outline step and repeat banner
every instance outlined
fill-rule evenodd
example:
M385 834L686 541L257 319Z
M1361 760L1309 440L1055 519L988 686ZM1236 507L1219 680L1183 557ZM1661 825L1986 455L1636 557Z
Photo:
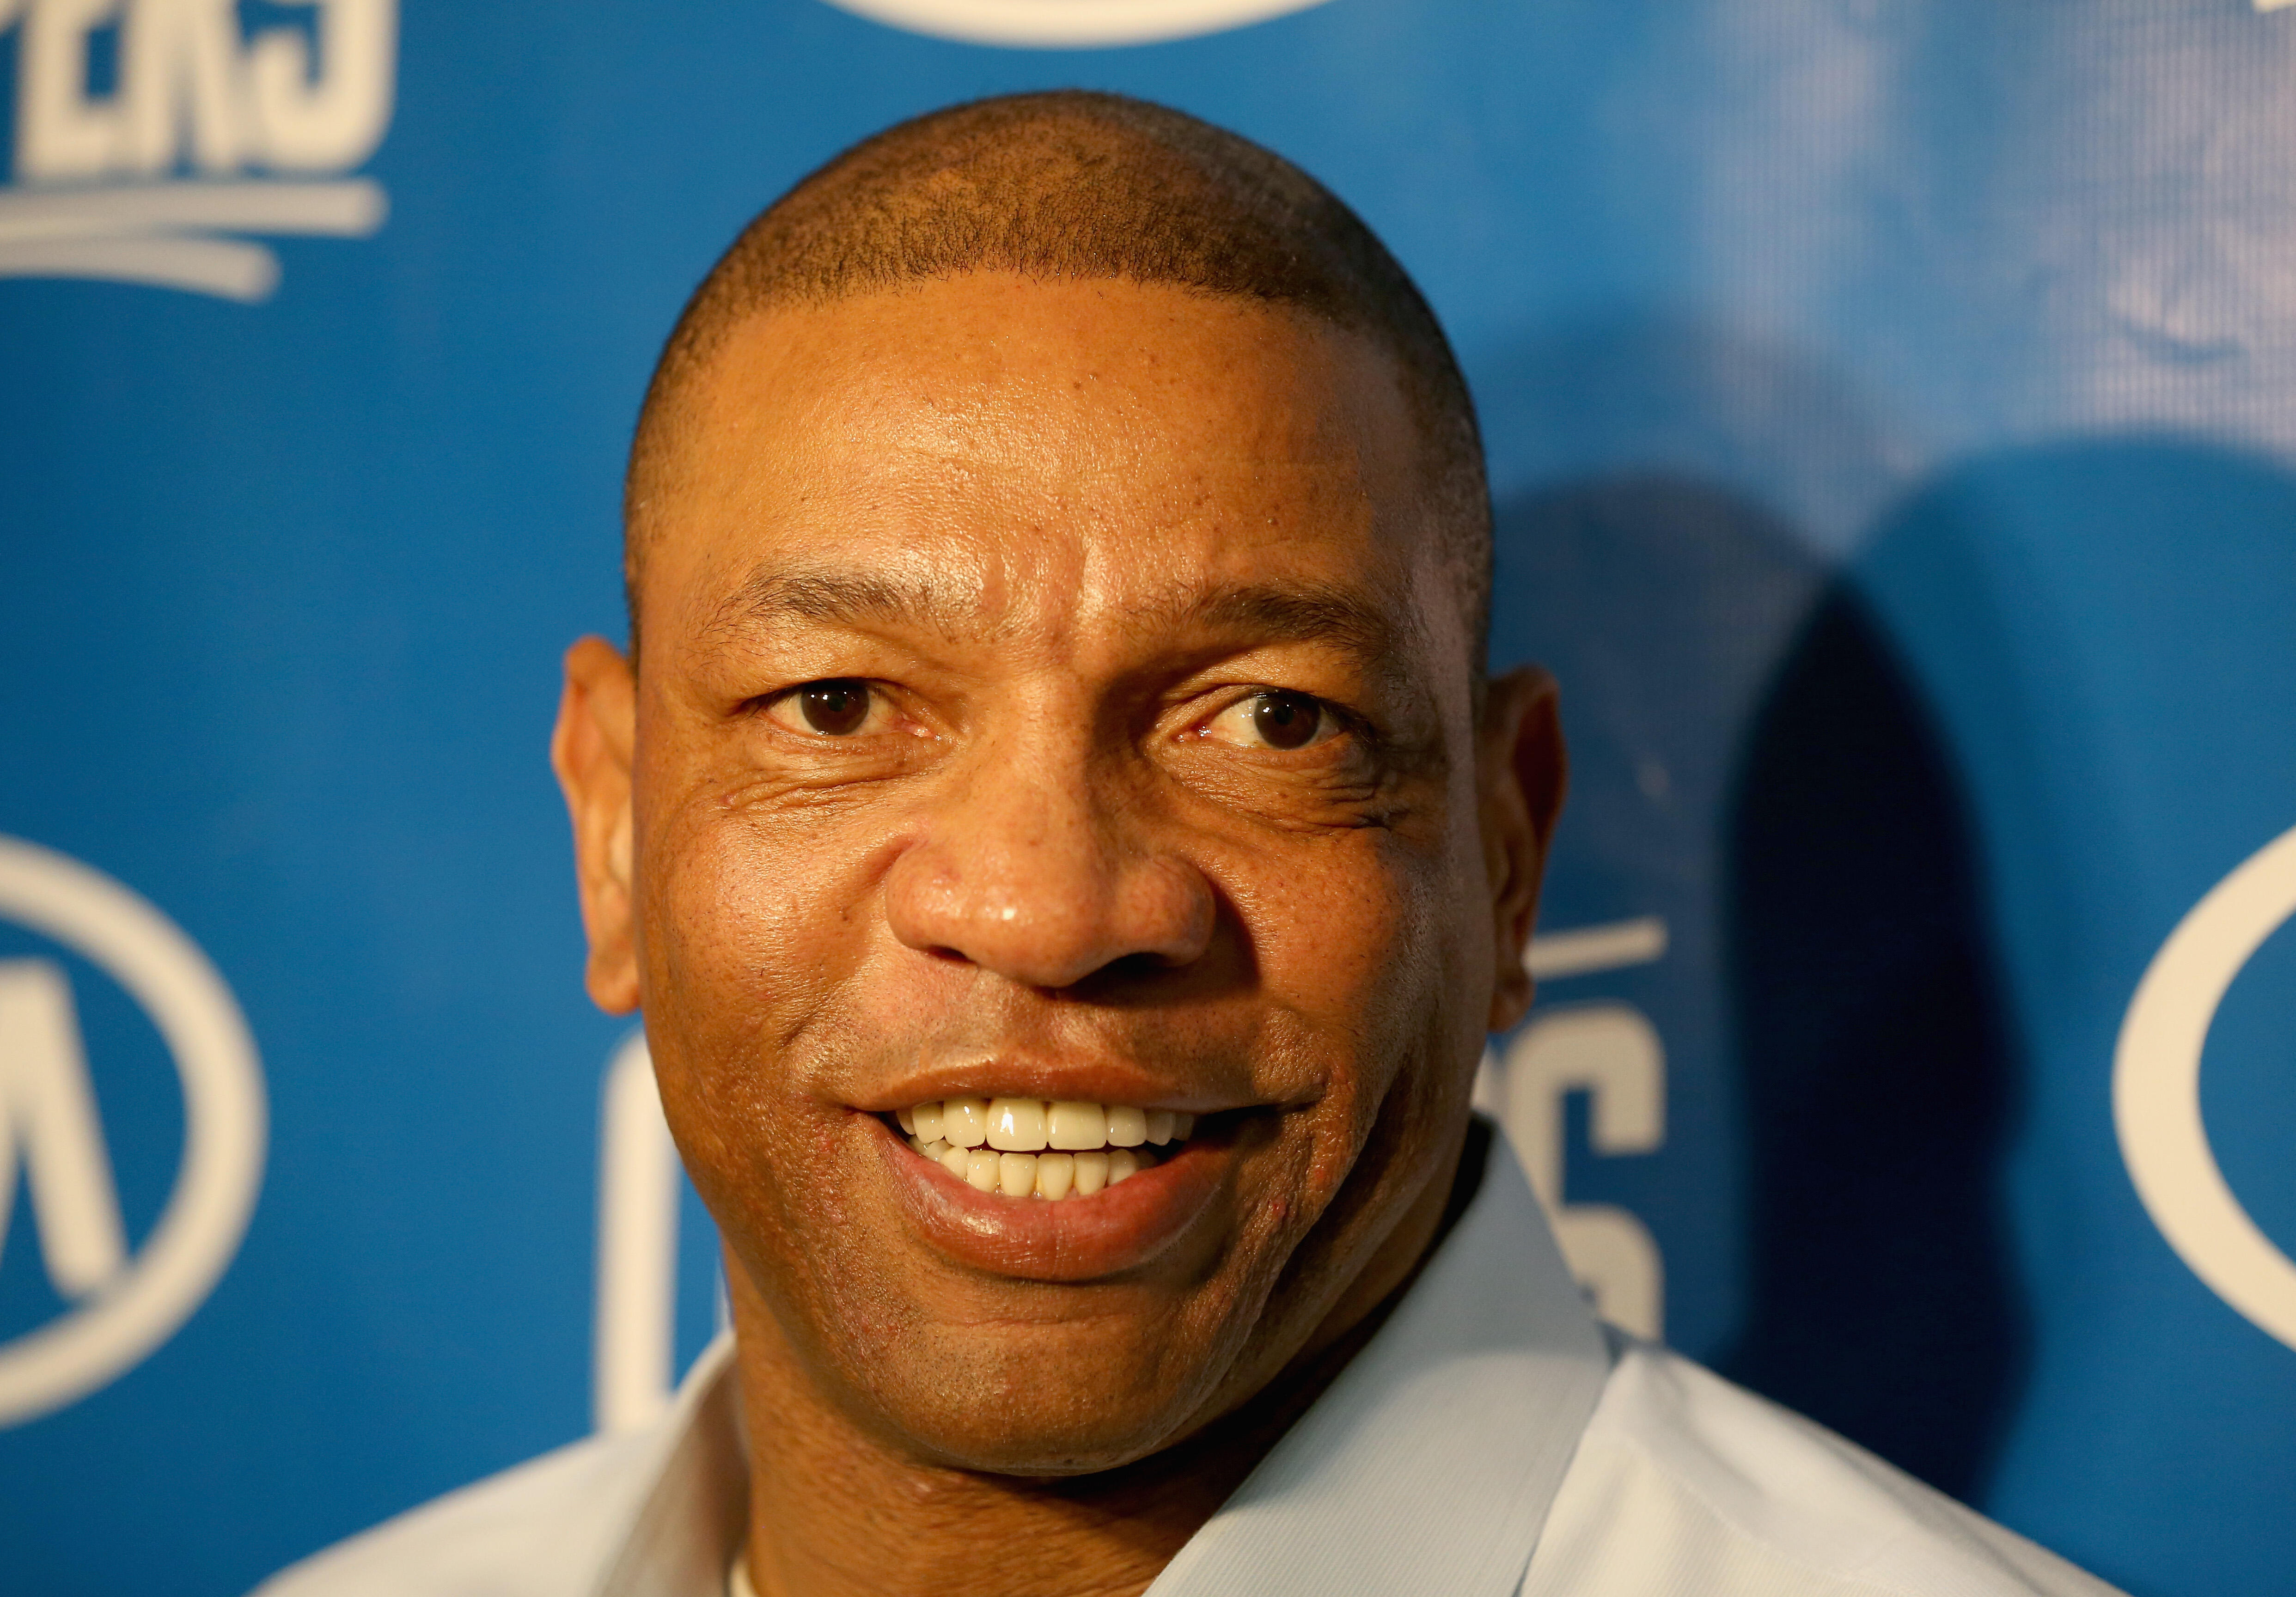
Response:
M1394 245L1451 328L1485 414L1499 514L1496 658L1546 660L1562 681L1577 771L1534 962L1541 1003L1488 1060L1480 1090L1514 1140L1603 1311L1796 1406L2145 1597L2296 1590L2296 7L2231 0L753 0L705 6L422 0L0 0L0 1578L26 1597L217 1597L388 1513L594 1429L643 1422L717 1318L709 1233L668 1151L642 1044L586 1004L565 825L544 759L560 648L583 630L619 631L617 479L642 382L684 296L749 214L843 144L921 109L996 91L1077 84L1164 99L1267 142L1325 178Z

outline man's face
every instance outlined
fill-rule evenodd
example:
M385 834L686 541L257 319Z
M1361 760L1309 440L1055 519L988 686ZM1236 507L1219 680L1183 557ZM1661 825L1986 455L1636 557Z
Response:
M649 506L635 713L602 644L585 656L568 708L608 728L560 749L581 835L594 993L611 1008L641 1001L669 1124L725 1240L743 1343L776 1339L829 1405L898 1455L1020 1474L1100 1470L1147 1454L1234 1408L1320 1340L1366 1282L1398 1280L1441 1203L1483 1035L1524 1000L1514 957L1560 774L1550 717L1515 684L1479 723L1457 579L1441 559L1416 432L1390 362L1370 342L1291 313L1117 282L1049 284L988 273L751 318L693 380L687 418ZM898 1111L953 1099L1079 1102L1193 1114L1194 1131L1141 1172L1089 1196L1006 1196L914 1151Z

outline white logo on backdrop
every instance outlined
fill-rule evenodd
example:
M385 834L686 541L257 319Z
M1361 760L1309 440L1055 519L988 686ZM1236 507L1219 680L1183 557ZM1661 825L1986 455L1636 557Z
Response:
M2200 1073L2205 1042L2216 1012L2235 978L2264 942L2296 913L2296 828L2257 852L2208 893L2171 932L2140 980L2119 1035L2113 1079L2113 1108L2119 1140L2128 1173L2152 1219L2181 1258L2211 1290L2268 1334L2296 1348L2296 1264L2256 1225L2226 1181L2210 1148L2200 1106Z
M845 9L882 23L926 35L975 43L1026 47L1063 47L1125 45L1217 32L1308 8L1322 0L832 0Z
M50 1282L70 1306L62 1314L0 1346L0 1426L18 1423L61 1407L110 1382L166 1340L209 1294L239 1247L258 1189L267 1134L265 1094L253 1043L234 996L202 952L156 908L117 881L63 856L20 840L0 838L0 916L73 950L106 971L146 1011L173 1058L184 1091L184 1151L170 1199L140 1251L128 1254L111 1161L65 970L53 960L0 959L0 1246L4 1246L20 1158L36 1233Z
M279 260L267 245L238 234L365 237L382 225L385 193L371 178L345 177L376 149L391 118L396 71L397 0L310 0L278 6L289 18L243 34L236 0L0 0L0 29L16 28L15 183L0 192L0 276L101 279L179 289L251 302L268 297L279 280Z

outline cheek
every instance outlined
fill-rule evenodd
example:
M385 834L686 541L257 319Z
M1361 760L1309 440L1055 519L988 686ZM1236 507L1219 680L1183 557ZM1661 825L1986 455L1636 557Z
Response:
M737 1045L755 1061L776 1057L808 1029L832 995L850 979L866 956L873 916L868 849L816 815L757 816L704 797L684 805L648 848L644 876L646 1010L658 1024L718 1053Z
M865 957L866 866L817 836L788 838L789 824L741 814L704 797L682 807L648 839L642 880L644 932L643 1001L667 1113L698 1188L737 1248L761 1233L788 1237L838 1217L845 1204L840 1139L850 1134L833 1082L852 1043L851 1007L838 1001Z
M1302 1121L1296 1227L1317 1227L1337 1220L1344 1232L1375 1220L1386 1190L1414 1164L1423 1145L1441 1137L1454 1118L1448 1085L1455 1056L1472 1049L1480 1031L1462 1032L1455 1015L1468 987L1455 943L1456 892L1447 886L1444 857L1382 832L1365 831L1330 839L1280 862L1260 856L1250 878L1232 880L1231 897L1250 933L1261 995L1283 1019L1292 1044L1313 1056L1308 1073L1321 1083L1323 1100ZM1346 1250L1354 1244L1328 1233L1323 1244Z
M1366 1069L1394 1063L1398 1028L1424 1020L1428 993L1439 987L1451 954L1445 936L1440 861L1381 831L1365 829L1321 841L1315 849L1285 856L1271 854L1252 860L1247 875L1231 879L1230 894L1249 936L1261 984L1271 996L1327 1036L1358 1038Z

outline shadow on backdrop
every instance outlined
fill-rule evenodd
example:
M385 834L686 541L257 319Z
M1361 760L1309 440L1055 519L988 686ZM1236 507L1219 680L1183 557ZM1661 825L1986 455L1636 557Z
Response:
M1648 1225L1663 1256L1664 1335L1694 1356L1710 1357L1742 1319L1742 1136L1730 1047L1717 838L1746 726L1825 573L1775 515L1685 473L1581 477L1549 490L1506 496L1496 507L1498 579L1492 641L1495 664L1536 659L1556 675L1570 758L1570 788L1542 894L1541 925L1551 930L1654 916L1669 930L1662 961L1596 979L1541 983L1543 1010L1595 1000L1631 1002L1663 1038L1666 1108L1662 1158L1601 1158L1588 1144L1584 1102L1565 1108L1567 1200L1621 1205Z
M1665 1159L1650 1166L1569 1152L1570 1200L1619 1201L1645 1218L1665 1252L1669 1339L1956 1495L1979 1496L2021 1394L2028 1336L2005 1223L2002 1186L2018 1078L1958 778L1924 704L1837 562L1865 568L1867 538L1921 531L1875 519L1906 500L1914 449L1871 396L1811 351L1696 318L1642 315L1586 326L1499 356L1473 374L1498 481L1524 484L1498 503L1494 664L1536 658L1556 672L1572 755L1572 788L1548 880L1547 912L1559 925L1658 913L1673 932L1660 980L1635 993L1666 1036L1669 1102Z
M1748 740L1727 824L1727 937L1747 1136L1748 1305L1740 1339L1717 1364L1725 1373L1841 1432L1957 1498L1980 1498L2021 1388L2029 1334L2009 1249L2002 1183L2020 1070L1994 959L1965 803L1938 732L1878 624L1851 588L1837 583L1818 602L1777 675Z
M1622 1201L1652 1225L1668 1258L1669 1339L1958 1497L1978 1496L2019 1396L2027 1344L1999 1193L2019 1066L2000 1006L1972 841L1956 776L1923 705L1858 598L1784 517L1741 494L1688 474L1618 473L1510 497L1497 505L1500 611L1495 618L1494 661L1538 658L1557 674L1572 755L1572 794L1557 842L1548 907L1568 920L1656 910L1671 924L1668 1169L1639 1176L1573 1150L1570 1200ZM1688 1314L1704 1254L1734 1259L1712 1282L1733 1299L1720 1317ZM1702 1062L1694 1042L1707 1028L1722 1048Z

